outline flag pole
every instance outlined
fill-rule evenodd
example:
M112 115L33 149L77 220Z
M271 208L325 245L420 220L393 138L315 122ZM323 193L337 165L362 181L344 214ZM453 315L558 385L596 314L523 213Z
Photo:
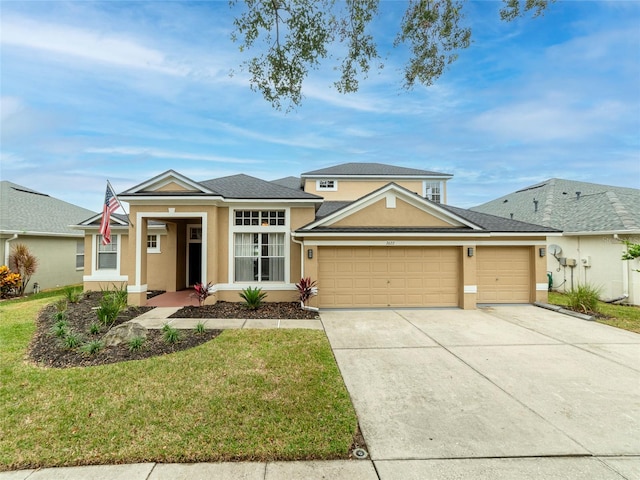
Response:
M110 183L110 182L107 178L107 181L108 185L117 201L120 207L123 211L127 218L128 223L133 227L134 226L131 221L129 215L124 208L123 204L120 201L116 194L114 189Z

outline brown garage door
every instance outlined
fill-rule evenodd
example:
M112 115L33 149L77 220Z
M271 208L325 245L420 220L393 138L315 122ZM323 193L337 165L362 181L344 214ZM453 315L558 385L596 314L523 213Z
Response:
M531 268L530 251L528 247L477 247L477 259L478 303L529 303L531 294Z
M319 305L324 308L347 307L363 308L369 307L459 306L459 249L451 247L442 248L410 247L319 247Z

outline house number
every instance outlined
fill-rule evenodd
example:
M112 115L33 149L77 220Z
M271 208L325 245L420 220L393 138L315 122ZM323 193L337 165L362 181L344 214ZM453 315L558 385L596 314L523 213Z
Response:
M388 246L394 246L396 242L394 241L387 241L386 244Z

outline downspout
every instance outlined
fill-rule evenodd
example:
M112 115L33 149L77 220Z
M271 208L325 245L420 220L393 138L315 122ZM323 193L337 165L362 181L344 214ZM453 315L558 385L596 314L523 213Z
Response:
M17 239L19 235L14 233L13 237L9 238L5 240L4 255L4 265L9 266L9 258L10 254L9 253L10 249L9 248L9 243L12 241Z

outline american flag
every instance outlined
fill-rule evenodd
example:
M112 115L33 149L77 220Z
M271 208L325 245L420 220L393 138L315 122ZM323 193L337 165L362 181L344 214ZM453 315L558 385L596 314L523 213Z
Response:
M111 239L110 218L111 214L121 206L109 182L107 184L103 209L102 217L100 225L99 232L102 236L102 244L107 245L111 243Z

